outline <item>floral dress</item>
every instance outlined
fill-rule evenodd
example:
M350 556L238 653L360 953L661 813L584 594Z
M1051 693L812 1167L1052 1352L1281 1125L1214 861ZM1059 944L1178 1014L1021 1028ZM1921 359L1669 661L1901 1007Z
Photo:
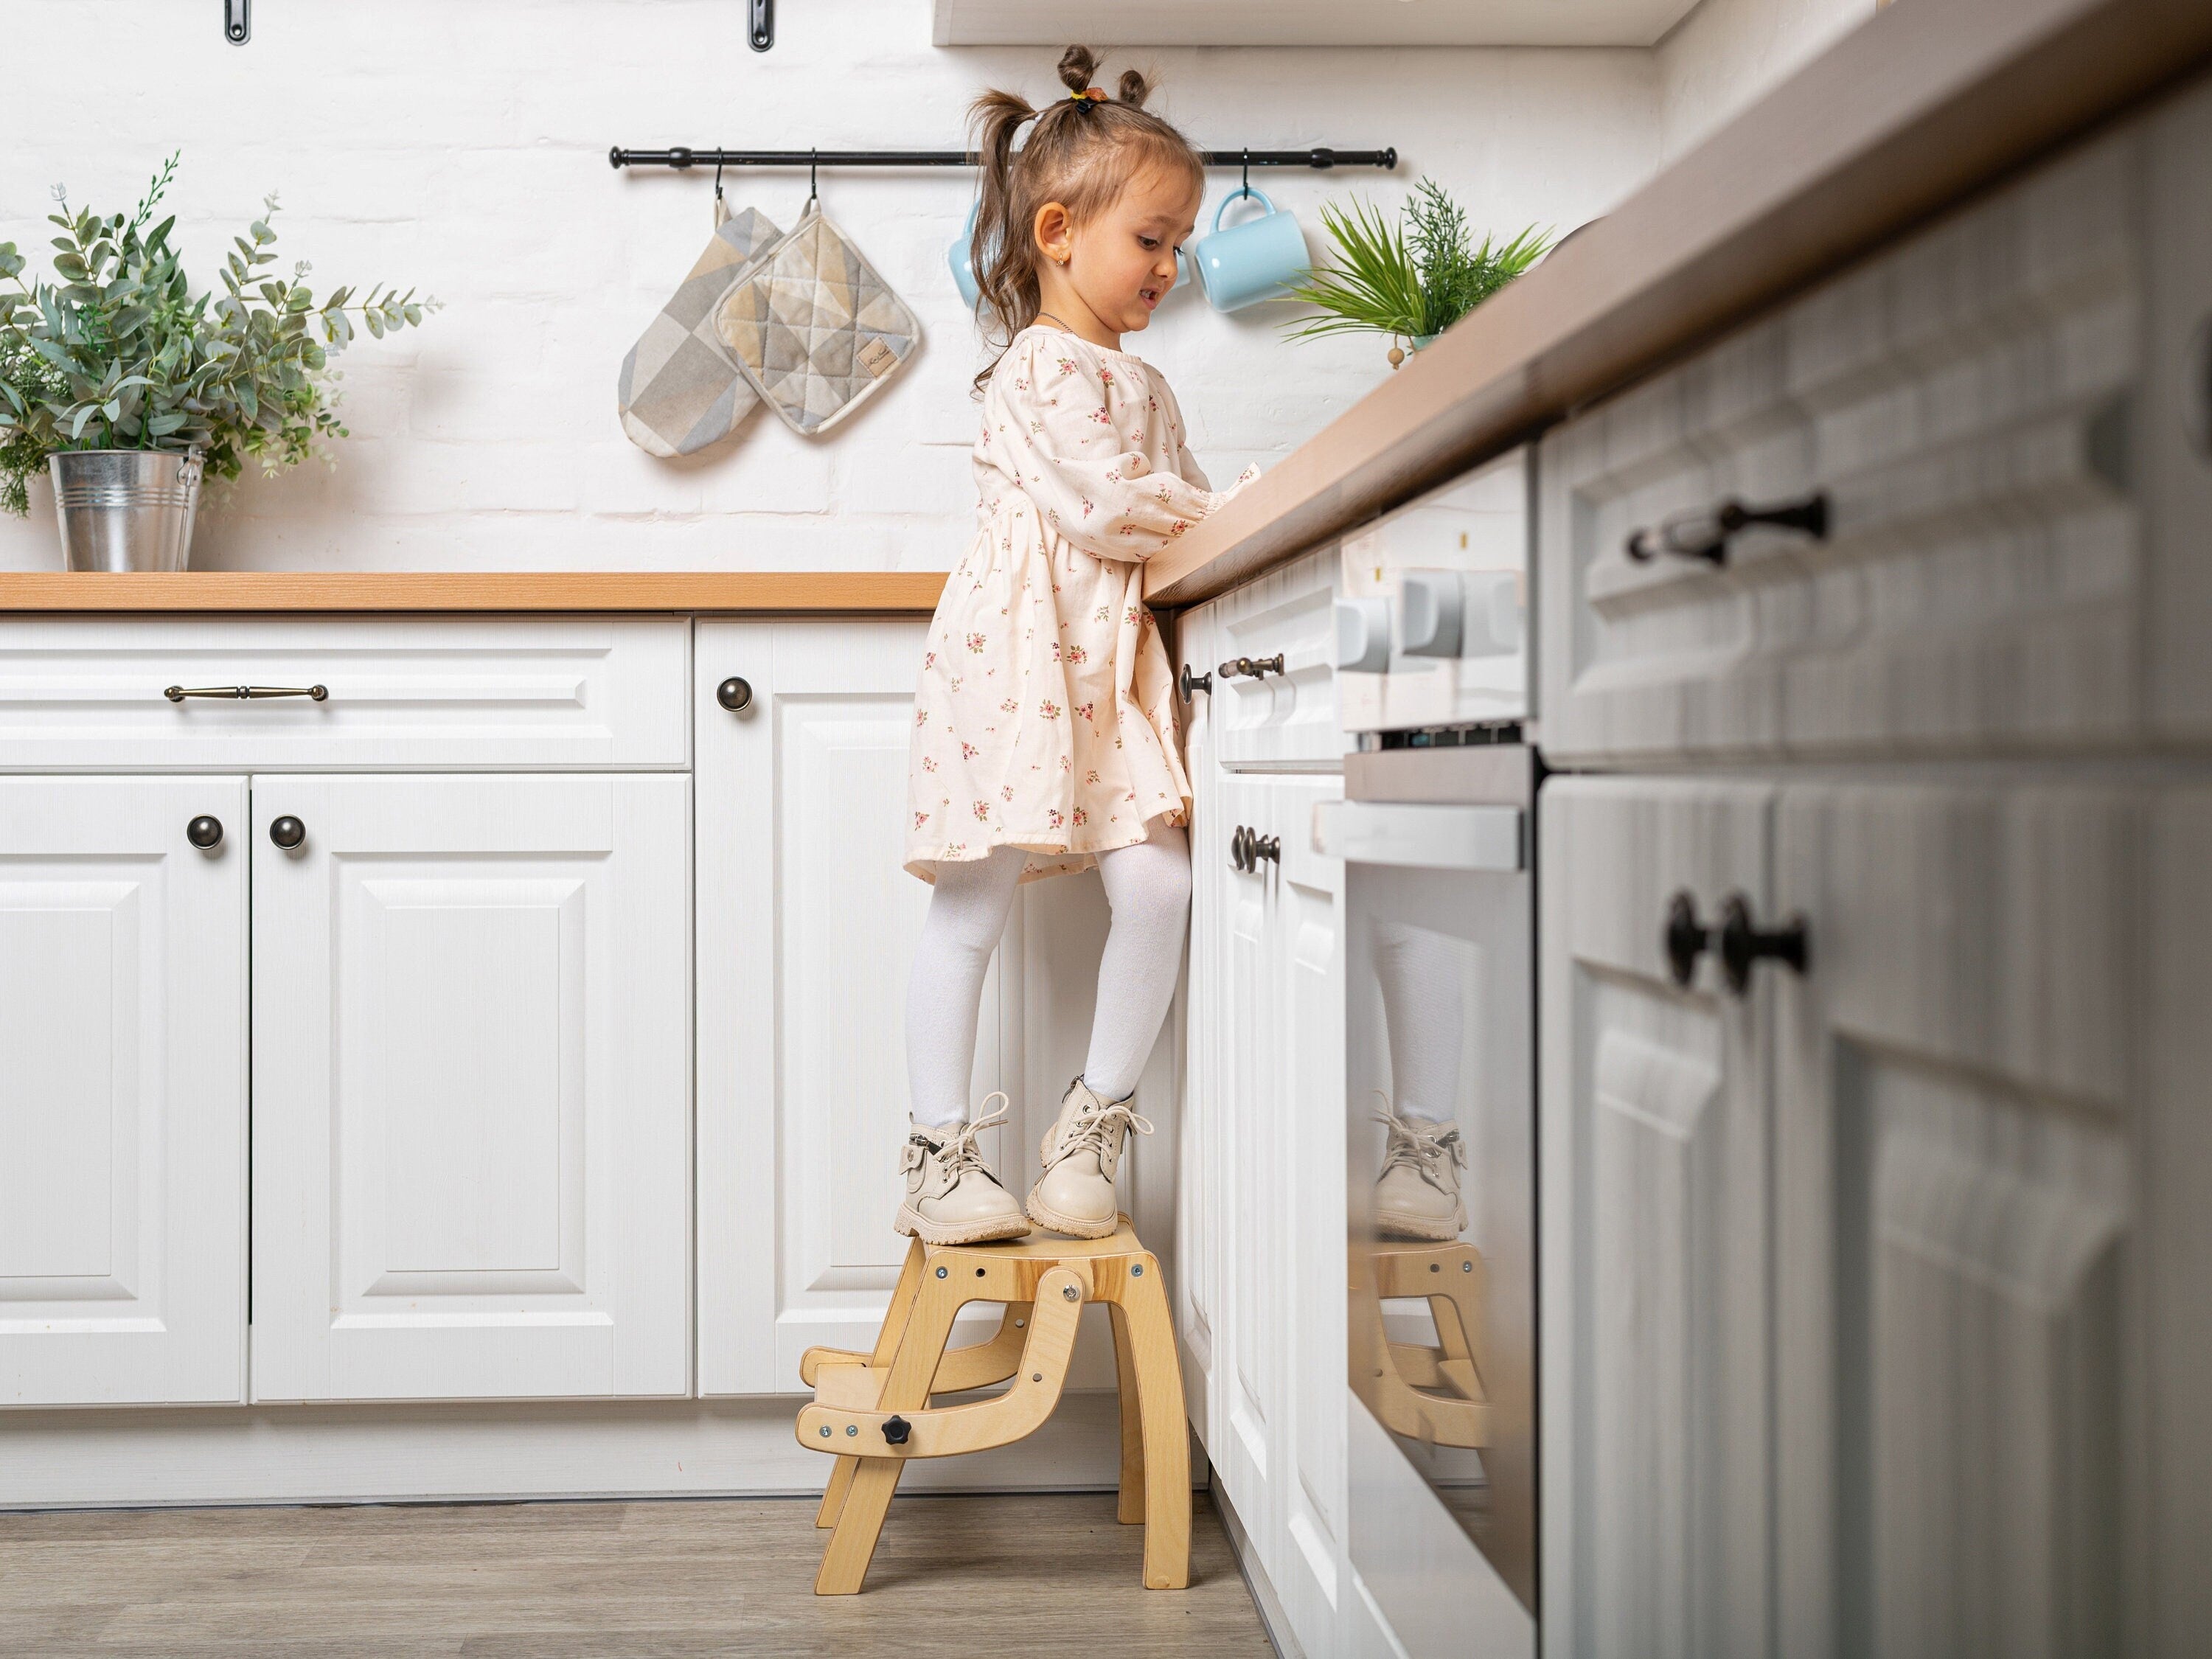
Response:
M909 759L906 868L929 880L938 862L978 860L1002 844L1028 850L1023 880L1087 868L1097 854L1146 840L1149 820L1187 823L1191 795L1179 752L1172 666L1142 595L1143 564L1235 493L1213 491L1185 446L1182 415L1164 380L1139 358L1041 325L1018 334L987 386L974 464L981 498L978 534L949 580L931 625L920 678Z

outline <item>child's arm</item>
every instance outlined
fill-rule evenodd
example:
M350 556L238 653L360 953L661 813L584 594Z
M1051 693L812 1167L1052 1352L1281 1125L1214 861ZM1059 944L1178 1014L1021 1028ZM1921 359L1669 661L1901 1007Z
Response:
M1115 405L1127 402L1109 394L1111 374L1045 337L1032 336L1020 343L1025 360L1018 368L1013 404L1029 420L1021 483L1041 515L1065 538L1099 558L1139 562L1158 552L1213 510L1226 496L1189 482L1177 472L1151 468L1136 439L1115 427Z

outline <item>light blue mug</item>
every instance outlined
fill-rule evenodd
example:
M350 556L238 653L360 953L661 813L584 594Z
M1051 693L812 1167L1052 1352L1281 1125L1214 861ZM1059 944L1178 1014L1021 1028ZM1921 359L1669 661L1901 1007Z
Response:
M1245 185L1226 197L1218 207L1212 232L1195 245L1192 260L1209 301L1218 310L1229 312L1287 295L1289 286L1309 272L1310 263L1302 231L1292 214L1277 210L1266 194ZM1266 208L1263 216L1224 230L1221 222L1231 204L1248 196Z
M967 308L973 313L980 301L980 293L972 256L973 238L980 211L980 198L972 203L961 236L948 250L948 262L957 287Z

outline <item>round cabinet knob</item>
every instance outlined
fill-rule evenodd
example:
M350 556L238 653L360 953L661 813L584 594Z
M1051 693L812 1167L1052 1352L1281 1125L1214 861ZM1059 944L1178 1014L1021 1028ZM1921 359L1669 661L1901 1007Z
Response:
M725 710L733 713L742 713L753 704L753 691L748 681L742 678L732 676L721 682L716 690L716 701Z
M1239 825L1231 832L1231 869L1242 872L1251 869L1249 845L1252 832L1246 827Z
M1686 890L1676 892L1669 902L1662 936L1662 949L1668 963L1670 977L1678 987L1687 988L1693 981L1697 961L1711 943L1711 932L1698 921L1694 898Z
M204 815L193 817L188 823L186 832L188 841L195 847L203 850L212 850L219 847L224 838L224 830L221 821L211 816Z
M1718 948L1729 988L1740 997L1747 993L1752 969L1758 960L1777 960L1802 975L1808 969L1809 958L1808 924L1802 915L1793 917L1778 927L1760 930L1754 923L1747 898L1739 892L1724 903Z
M305 824L298 817L288 815L276 818L270 826L270 836L272 842L280 848L289 851L297 848L303 843L306 835Z
M1194 692L1202 691L1211 694L1212 676L1210 672L1194 674L1189 664L1185 664L1182 668L1178 682L1182 700L1187 704L1191 702Z
M1247 832L1249 836L1249 847L1252 867L1256 868L1257 860L1263 859L1276 862L1279 866L1281 848L1280 838L1277 836L1261 836L1255 832Z
M904 1445L910 1440L911 1425L901 1416L894 1415L884 1421L882 1427L884 1437L886 1443L892 1445Z

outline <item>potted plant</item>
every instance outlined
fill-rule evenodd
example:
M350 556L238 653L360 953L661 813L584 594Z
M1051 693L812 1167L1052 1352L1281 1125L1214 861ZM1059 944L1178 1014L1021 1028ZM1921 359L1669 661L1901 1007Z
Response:
M1502 246L1487 235L1474 246L1464 212L1444 190L1426 177L1419 180L1394 226L1379 210L1355 200L1347 210L1324 204L1321 216L1335 246L1333 258L1291 290L1291 299L1317 307L1323 314L1285 325L1294 339L1345 332L1373 332L1393 337L1389 362L1395 369L1405 358L1400 338L1419 349L1536 263L1552 246L1549 236L1530 225Z
M385 288L337 290L318 306L298 264L289 280L272 273L276 196L226 257L220 292L191 293L179 254L170 244L174 216L150 223L177 168L173 155L131 216L73 211L58 189L53 283L24 283L26 260L12 243L0 243L0 507L21 517L27 510L30 477L45 468L53 478L65 562L72 568L179 569L185 564L203 473L236 478L250 458L270 474L300 463L347 431L337 416L332 358L355 338L356 319L374 336L418 324L436 302Z

